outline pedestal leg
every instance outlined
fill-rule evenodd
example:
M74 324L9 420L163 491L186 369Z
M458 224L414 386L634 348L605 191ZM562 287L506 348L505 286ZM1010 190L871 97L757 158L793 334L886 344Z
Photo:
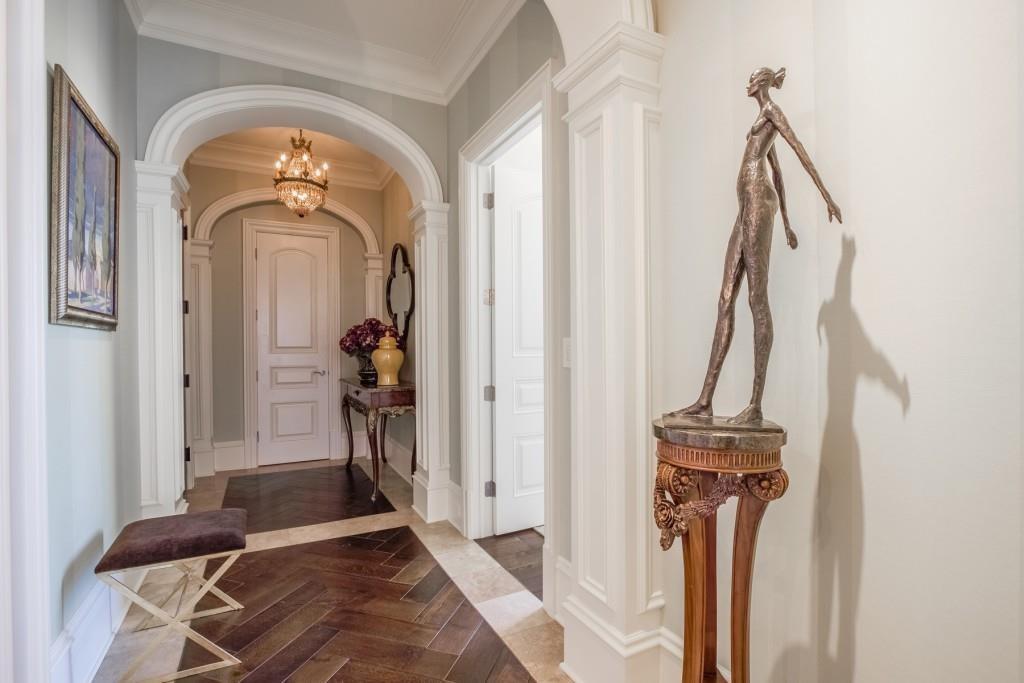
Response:
M389 416L386 414L380 414L379 419L380 423L379 432L379 447L381 463L386 464L387 463L385 449L386 430Z
M377 429L378 412L377 409L371 408L367 410L366 421L367 436L371 453L373 480L373 490L371 496L371 500L375 502L379 491L379 459Z
M709 527L714 528L714 522L695 518L688 521L686 534L682 536L684 570L685 574L684 633L683 683L701 683L704 679L704 660L707 644L709 607L709 599L714 590L714 536L709 537ZM688 496L689 500L698 500L702 497L703 477L700 483Z
M354 453L353 431L352 429L350 400L348 394L342 398L342 416L345 424L348 442L349 453L346 468L350 469L352 465Z
M715 683L718 679L717 654L717 510L703 520L705 553L705 577L706 587L705 592L704 643L702 659L703 663L701 680ZM718 475L704 472L700 474L699 487L702 499L708 496Z
M746 476L744 482L747 489L739 498L734 537L731 607L731 649L732 683L750 683L749 651L749 626L752 576L757 537L760 523L768 503L781 497L788 487L788 476L783 469Z

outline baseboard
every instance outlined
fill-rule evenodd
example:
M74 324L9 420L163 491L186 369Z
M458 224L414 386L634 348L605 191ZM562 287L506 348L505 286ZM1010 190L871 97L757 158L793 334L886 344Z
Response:
M392 469L408 483L412 486L412 475L411 471L412 453L411 448L406 446L395 440L392 436L388 435L385 439L385 452L388 462L388 466ZM368 444L364 434L363 441L368 450Z
M564 657L563 669L567 669L574 680L620 682L665 680L661 677L663 660L662 655L664 642L662 628L624 633L597 614L591 612L576 595L571 594L563 601L565 626Z
M216 472L242 469L246 469L245 453L244 449L245 445L245 441L240 441L222 442L214 442L214 460L215 468Z
M565 628L565 616L563 604L565 599L570 593L573 584L575 580L574 569L571 561L562 556L558 556L555 562L555 613L552 617Z
M464 525L463 498L462 486L450 480L448 488L449 499L448 504L448 515L449 523L458 530L461 534L465 535Z
M191 453L196 478L213 476L216 472L215 450L212 444L210 448L200 449L193 447Z
M114 638L125 618L131 603L104 583L97 581L83 603L75 613L50 647L50 683L88 683L93 680ZM128 584L133 590L137 590L144 580L146 572L142 571L133 574Z

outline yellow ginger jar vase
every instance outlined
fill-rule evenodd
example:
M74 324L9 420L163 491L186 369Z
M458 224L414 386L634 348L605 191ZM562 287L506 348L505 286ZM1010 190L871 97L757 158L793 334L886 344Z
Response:
M398 348L397 340L389 332L378 342L378 348L372 352L372 362L378 373L377 387L399 385L398 373L404 361L404 352Z

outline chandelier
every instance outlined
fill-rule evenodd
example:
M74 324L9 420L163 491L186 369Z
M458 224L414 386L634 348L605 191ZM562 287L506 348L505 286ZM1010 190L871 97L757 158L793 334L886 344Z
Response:
M328 186L327 175L328 163L315 166L311 150L312 141L303 138L303 132L300 128L298 138L291 137L292 152L290 156L283 152L275 164L276 172L273 181L279 200L300 217L304 217L324 205Z

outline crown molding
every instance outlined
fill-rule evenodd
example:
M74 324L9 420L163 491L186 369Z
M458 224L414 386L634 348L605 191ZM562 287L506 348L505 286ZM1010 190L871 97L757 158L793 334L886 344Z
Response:
M526 0L503 0L499 3L464 0L451 27L429 59L373 43L348 40L340 41L334 33L214 0L123 0L139 35L331 79L436 104L446 105L491 48Z
M280 150L264 147L228 142L215 141L206 143L194 151L188 160L193 165L250 173L272 177L274 170L273 162L279 156ZM339 160L317 155L317 160L329 163L329 184L377 191L381 191L390 180L394 170L383 161L377 160L372 163L363 163Z

